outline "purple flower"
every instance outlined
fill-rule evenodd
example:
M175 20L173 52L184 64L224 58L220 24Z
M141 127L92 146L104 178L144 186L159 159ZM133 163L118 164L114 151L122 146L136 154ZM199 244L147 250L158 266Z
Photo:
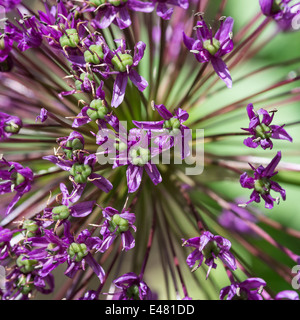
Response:
M48 116L48 112L45 108L41 108L40 114L36 117L36 123L39 119L42 123L45 122L47 120Z
M292 22L295 17L300 13L300 3L289 6L289 4L293 1L291 0L259 0L260 6L263 13L265 15L274 19L281 30L286 31L292 30Z
M220 224L228 230L230 230L244 234L248 234L254 236L255 234L254 232L248 225L244 220L256 223L257 221L256 217L245 208L240 207L235 203L230 203L231 210L223 210L221 215L219 216L218 220Z
M228 240L220 236L219 235L215 236L211 233L209 231L205 231L200 237L197 237L186 240L182 239L183 241L183 245L189 247L194 247L195 249L187 258L186 262L191 269L193 267L193 271L200 267L205 257L205 263L209 268L206 277L207 279L212 268L218 267L214 261L218 256L223 263L231 269L234 270L236 269L236 263L233 254L229 251L231 247L231 242ZM198 264L194 267L196 263Z
M157 6L156 11L158 16L165 20L169 20L173 14L174 8L168 6L178 6L184 9L188 9L189 5L189 1L187 0L152 0L153 5L157 4Z
M275 297L275 300L299 300L299 295L296 291L290 290L280 291Z
M5 30L9 35L10 33L12 38L17 44L18 42L18 47L21 51L25 51L32 48L38 48L41 44L43 39L38 20L35 16L24 15L19 11L18 11L21 18L20 21L16 20L18 26L8 22L7 23Z
M16 134L19 132L23 125L22 120L19 118L15 116L12 116L8 114L1 112L0 113L0 141L2 141L10 137L11 135Z
M132 56L126 48L125 41L121 39L121 44L116 50L112 51L110 55L107 56L106 62L111 66L113 70L110 74L116 74L116 78L114 83L112 100L111 102L111 106L117 108L123 101L128 80L128 77L137 88L140 91L144 91L148 85L147 81L141 76L137 72L134 68L138 65L140 61L143 57L146 46L141 40L135 45L134 50L134 55Z
M152 122L153 121L132 121L138 128L146 130L150 130L151 133L157 131L159 135L155 137L155 141L159 148L160 152L171 148L177 145L180 147L181 158L183 159L190 155L189 141L192 139L190 129L186 126L181 123L185 122L189 116L187 112L179 108L175 112L175 116L162 104L158 105L154 104L154 108L158 111L159 115L165 120Z
M41 277L38 273L34 268L29 272L21 272L22 266L22 256L20 256L18 262L21 268L17 265L13 267L11 272L6 276L5 289L2 295L2 300L27 300L31 297L33 290L37 290L43 294L49 294L53 292L54 288L54 277L50 274L45 277ZM28 259L24 259L23 261L27 260L28 265L34 261L29 261ZM1 288L0 293L1 295Z
M225 300L223 299L227 296L226 300L263 300L263 299L260 293L261 293L263 287L266 286L266 282L262 279L258 278L249 278L241 283L235 282L230 285L220 290L220 300Z
M274 199L270 194L270 191L273 190L280 193L283 200L287 199L286 198L286 193L284 189L276 182L270 179L279 172L274 172L274 171L281 159L281 152L278 152L271 162L270 162L266 168L261 165L256 169L250 164L251 167L254 171L254 177L250 177L245 171L240 177L240 183L243 188L254 189L254 190L250 196L250 200L245 204L248 204L254 201L258 203L261 201L260 197L262 197L265 202L265 207L272 210L274 201L279 202L278 198Z
M59 156L46 156L42 159L47 160L57 165L63 170L70 172L70 178L73 184L74 189L70 196L70 201L74 203L78 201L87 183L90 182L103 191L108 193L113 187L109 180L98 174L93 172L95 164L97 159L95 154L91 154L86 156L80 151L76 159L69 160L60 158Z
M127 148L119 153L113 166L113 168L120 167L118 166L128 165L126 173L128 190L129 193L133 193L139 189L142 180L143 170L145 170L152 181L155 185L159 184L163 180L155 164L151 163L151 158L156 156L159 152L159 148L151 148L150 142L151 136L149 133L139 129L131 129L129 133L128 140Z
M34 178L32 170L28 167L24 168L23 166L18 163L14 162L9 162L4 159L0 160L1 167L0 168L0 179L2 179L0 186L0 194L10 193L16 191L16 194L10 203L6 210L6 215L8 215L11 211L15 205L20 199L23 195L31 190L31 184ZM3 169L3 167L8 167L8 169Z
M22 0L0 0L0 6L4 7L7 10L5 11L10 11L14 9Z
M109 0L101 5L97 8L97 15L93 21L93 25L97 28L104 29L110 26L111 22L115 24L121 29L125 29L131 25L131 19L128 10L148 13L153 11L154 7L153 3L135 0ZM90 4L96 3L100 1L90 1Z
M44 219L43 227L46 228L54 222L59 222L63 221L71 216L78 218L87 216L91 213L96 202L97 201L86 201L75 204L72 204L69 193L65 185L61 182L60 187L62 193L62 197L61 202L58 206L45 208L44 210L43 221Z
M0 260L2 260L6 258L9 254L10 249L11 247L10 242L13 236L18 230L17 231L15 230L13 231L6 228L4 228L0 226Z
M95 260L90 252L94 246L95 242L89 231L86 229L80 232L76 239L73 236L70 231L70 225L69 221L64 221L64 236L60 238L51 230L44 229L45 235L41 237L37 237L29 238L31 245L34 249L26 254L32 259L35 259L43 267L39 268L38 272L41 277L45 277L53 270L61 264L65 262L69 263L65 273L66 276L73 278L76 272L81 269L84 270L87 263L92 269L102 283L105 274L103 269Z
M228 16L225 20L221 20L221 24L214 37L212 34L212 30L207 26L201 15L201 20L197 22L196 28L197 32L197 41L189 37L183 32L183 40L185 45L190 51L194 53L196 59L201 63L205 63L211 61L213 67L217 74L226 84L228 88L232 88L232 80L228 69L226 65L222 59L222 57L232 51L233 47L232 35L232 31L234 22L233 18L229 17Z
M14 42L11 36L4 33L0 35L0 64L5 63L5 62L9 57L9 55L13 47L13 44Z
M287 132L283 129L284 125L280 126L276 125L271 125L274 117L274 111L271 116L265 109L259 109L256 113L252 104L247 105L247 110L248 116L250 121L249 128L242 128L243 130L248 131L251 136L244 140L245 145L251 148L256 148L260 145L264 149L270 148L271 149L273 148L273 144L270 138L275 139L287 140L291 142L294 141ZM260 116L262 116L262 120L260 120Z
M141 280L139 276L132 272L123 275L114 280L113 282L116 287L122 290L121 292L116 292L115 297L119 300L151 300L152 298L152 294L149 288L145 282Z
M134 214L127 211L122 211L122 213L111 207L106 207L103 211L103 215L106 219L102 226L100 233L102 236L102 240L100 244L97 249L97 251L104 252L109 248L118 235L121 235L123 250L127 251L131 249L135 246L135 240L130 230L132 228L136 233L136 227L133 225L136 219Z

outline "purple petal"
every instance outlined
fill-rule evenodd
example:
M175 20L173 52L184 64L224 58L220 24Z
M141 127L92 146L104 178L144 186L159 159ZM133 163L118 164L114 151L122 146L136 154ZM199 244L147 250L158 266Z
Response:
M159 170L158 170L156 165L152 165L148 163L144 166L145 170L154 184L156 185L160 183L162 180L162 178L160 174Z
M220 78L220 79L224 81L228 88L232 88L232 80L228 69L226 65L222 59L220 58L212 57L214 58L211 58L212 65L215 71Z
M171 17L173 13L174 9L173 8L169 8L169 10L167 6L165 3L158 3L156 11L158 16L165 20L169 20Z
M128 192L131 193L135 192L139 187L141 183L142 179L143 169L144 168L136 166L129 164L126 173L127 178Z
M116 22L119 28L122 29L128 28L131 24L132 23L130 17L130 16L126 7L122 7L124 8L120 8L119 12L119 16L116 16Z
M147 88L148 84L148 82L133 69L131 69L129 75L129 77L133 84L137 87L139 91L143 91Z
M290 136L282 126L271 125L270 128L272 131L272 135L271 137L275 139L287 140L291 142L293 141L292 137Z
M71 213L73 217L84 217L90 214L91 213L96 202L97 201L87 201L80 203L76 204L71 207Z
M127 73L119 73L116 78L114 83L112 100L111 102L111 106L117 108L123 101L127 84L128 80L128 78Z
M112 190L113 186L110 182L110 181L105 178L99 174L93 173L89 176L89 181L91 182L96 186L103 191L107 193Z

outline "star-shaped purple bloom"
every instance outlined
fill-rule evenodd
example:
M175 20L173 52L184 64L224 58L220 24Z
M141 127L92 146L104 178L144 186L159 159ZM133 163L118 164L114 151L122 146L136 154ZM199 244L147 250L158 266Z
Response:
M250 200L245 204L248 204L254 201L259 203L262 197L265 202L265 207L272 210L274 201L279 201L273 198L270 194L271 189L276 192L279 192L283 200L287 199L286 198L286 193L284 189L276 182L270 179L278 173L274 171L281 159L281 154L280 150L266 168L261 165L256 169L250 164L251 167L254 171L254 177L250 177L245 171L240 177L240 183L243 188L254 189L250 197Z
M135 55L131 56L130 51L126 50L126 45L124 40L122 39L121 44L117 49L113 51L106 57L106 61L111 67L113 71L109 72L112 74L116 74L116 78L114 83L112 100L111 102L111 106L117 108L122 102L124 98L126 88L129 78L139 91L144 91L148 85L147 81L141 76L137 72L134 68L137 67L140 61L143 57L146 46L146 44L140 41L135 45L134 50L134 54Z
M260 293L263 287L266 286L266 282L262 279L258 278L249 278L241 283L235 282L230 285L220 290L220 300L225 300L223 299L227 296L226 300L263 300L263 299Z
M10 115L2 112L0 112L0 141L2 141L10 137L11 135L16 134L19 132L23 125L22 121L19 117L13 116Z
M34 179L33 173L31 169L27 167L25 168L18 163L14 162L9 162L4 159L0 160L0 177L2 180L0 186L0 194L10 193L15 191L16 194L8 206L6 210L6 215L8 215L11 211L15 205L20 199L23 195L31 190L31 184ZM9 169L3 169L7 167Z
M113 23L117 25L120 29L124 29L130 26L132 22L129 14L128 10L147 13L152 12L154 8L153 4L149 2L145 2L136 0L109 0L104 3L97 8L96 7L97 15L93 21L93 25L97 28L104 29L108 27Z
M106 207L103 211L103 215L106 219L102 225L100 232L102 236L102 240L100 246L96 247L97 251L104 252L109 248L118 235L121 235L123 250L127 251L131 249L135 246L135 240L131 232L131 227L136 233L136 227L133 225L136 219L135 214L131 213L127 211L122 211L120 214L118 210L111 207Z
M200 267L205 258L205 263L209 268L206 277L207 279L212 268L217 268L217 264L213 261L219 257L223 263L231 269L234 270L236 269L236 263L233 254L229 251L231 247L231 242L228 240L218 235L213 235L210 231L206 231L199 237L192 238L187 240L183 239L183 245L189 247L194 247L195 249L187 258L186 262L191 269L193 267L193 271ZM195 267L194 266L197 263Z
M150 178L155 185L159 184L162 180L160 173L155 164L151 162L151 159L159 154L159 148L155 148L151 147L151 135L150 133L140 129L131 129L128 136L128 141L127 148L118 154L114 163L113 168L120 167L118 166L128 165L126 173L128 190L129 193L133 193L139 189L142 179L144 168Z
M153 135L156 143L159 147L160 152L171 148L179 144L181 156L182 160L183 159L190 155L189 143L191 139L191 133L189 128L183 124L189 117L188 113L180 108L177 109L174 116L163 104L158 105L154 104L154 108L158 111L159 115L165 120L159 121L133 121L134 125L143 130L148 130L153 133L156 132L158 133Z
M233 50L232 32L234 21L232 17L228 17L224 20L221 20L221 24L218 30L213 37L212 32L201 16L201 20L197 22L196 28L197 36L196 40L187 36L184 32L183 35L183 40L185 45L190 51L194 53L196 59L201 63L205 63L211 61L213 67L219 77L224 81L228 88L232 88L232 80L228 69L225 63L221 58Z
M253 104L249 104L247 107L247 111L250 122L249 124L249 128L241 128L248 132L251 136L244 140L245 145L251 148L256 148L260 145L264 149L270 148L270 149L274 148L271 139L277 139L286 140L292 142L293 140L291 136L287 133L285 129L283 129L284 125L280 126L276 125L271 125L274 117L274 111L271 116L266 110L260 109L256 112L254 109ZM262 119L259 117L262 116Z

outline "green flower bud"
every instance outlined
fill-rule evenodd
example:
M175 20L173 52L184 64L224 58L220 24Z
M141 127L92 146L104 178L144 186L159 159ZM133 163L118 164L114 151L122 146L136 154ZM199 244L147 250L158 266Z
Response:
M66 34L62 35L59 40L60 43L62 47L69 47L76 48L80 41L79 36L76 29L67 29L65 30Z
M83 243L79 244L77 243L73 243L69 246L68 251L68 253L71 259L77 261L75 262L80 262L88 253L86 245Z
M282 8L281 4L282 0L274 0L272 6L271 11L274 15L275 14L281 11L282 9Z
M254 185L254 189L261 194L268 194L270 190L270 183L267 178L261 178L263 179L255 180Z
M84 56L85 60L87 63L98 64L100 63L100 59L103 59L104 56L102 46L100 45L91 45L89 48L89 50L87 50L84 52Z
M95 100L93 100L90 104L90 108L94 108L92 109L87 109L87 114L92 120L103 119L108 113L108 109L105 105L103 100L99 99Z
M163 128L168 129L171 134L176 135L178 134L180 130L179 129L181 124L178 118L173 117L173 118L170 119L165 121L163 125Z
M18 279L17 286L19 290L20 290L22 294L27 295L34 289L34 281L32 277L31 277L29 281L27 283L27 277L23 275Z
M68 218L70 214L69 208L67 206L63 205L55 207L52 210L52 216L53 220L57 221L58 220L63 220Z
M71 148L69 149L63 149L65 153L67 158L70 159L72 158L73 154L73 152L77 150L81 150L83 149L83 145L81 141L80 140L76 138L77 139L70 140L66 143L66 147Z
M134 300L140 300L139 293L139 287L136 285L132 285L134 286L129 287L126 292L127 297Z
M97 7L105 3L106 2L108 1L106 0L89 0L90 5L96 7Z
M209 40L211 39L204 41L203 46L203 48L207 50L211 55L215 55L220 48L220 43L217 39L213 38L212 39L213 40Z
M128 0L108 0L108 2L114 6L116 6L116 7L121 5L122 4L126 3Z
M24 257L26 256L23 255L21 255L17 258L16 263L22 273L26 273L25 274L33 271L34 270L34 266L38 263L38 261L34 259L31 260Z
M4 127L4 131L8 133L12 133L17 134L20 130L20 126L14 123L14 122L10 122L5 124L7 125Z
M75 84L76 90L80 91L81 90L81 86L83 82L84 81L86 76L87 76L87 78L91 81L93 80L93 76L90 74L83 73L80 75L80 79L83 81L77 80L76 79Z
M1 37L0 40L0 50L4 50L5 48L5 42L4 37Z
M52 250L57 247L57 244L53 243L49 243L49 245L47 247L46 251L51 255L56 255L58 252L58 250L54 251L56 250Z
M267 139L271 137L272 133L270 128L263 123L259 125L255 128L256 132L256 137L258 138Z
M126 67L127 66L131 66L133 63L133 59L131 55L127 54L122 54L118 53L120 54L114 56L111 61L114 66L115 71L124 72L127 70Z
M129 224L128 220L125 219L120 217L120 215L116 214L115 214L110 222L110 226L109 229L112 233L113 232L116 230L116 234L121 234L119 233L125 232L129 230Z
M217 241L209 241L202 251L202 252L206 259L212 258L213 256L212 254L213 252L216 258L220 252L221 249L218 246L216 242Z
M17 186L24 182L25 181L25 177L21 174L18 172L14 172L10 175L12 176L10 177L13 183Z
M34 237L36 235L36 231L37 231L39 227L35 221L28 219L23 222L22 228L26 229L26 236L30 238L30 237Z
M115 149L119 151L120 152L121 152L127 149L127 144L123 142L119 141L117 142L115 142L114 145Z
M129 154L131 159L132 164L136 165L137 166L143 166L147 163L148 163L151 158L151 154L149 149L139 147L136 149L134 148L130 150Z
M92 170L90 166L85 164L74 164L71 169L69 173L73 176L76 183L86 183L87 181L88 176L92 173Z

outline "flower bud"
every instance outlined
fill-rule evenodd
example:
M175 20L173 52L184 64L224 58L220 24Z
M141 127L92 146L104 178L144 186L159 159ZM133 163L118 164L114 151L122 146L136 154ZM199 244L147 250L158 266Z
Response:
M98 100L94 100L90 103L90 107L87 111L87 115L93 120L102 119L106 116L108 112L108 108L104 105L104 101L100 99L96 99ZM91 108L93 109L90 109Z
M114 66L114 69L117 71L122 72L126 72L126 68L127 66L131 66L133 63L133 59L131 55L127 54L122 54L118 53L120 54L114 56L111 61Z
M100 63L100 59L103 59L104 56L102 46L100 45L91 45L88 51L87 49L84 53L84 58L87 63L98 64Z

